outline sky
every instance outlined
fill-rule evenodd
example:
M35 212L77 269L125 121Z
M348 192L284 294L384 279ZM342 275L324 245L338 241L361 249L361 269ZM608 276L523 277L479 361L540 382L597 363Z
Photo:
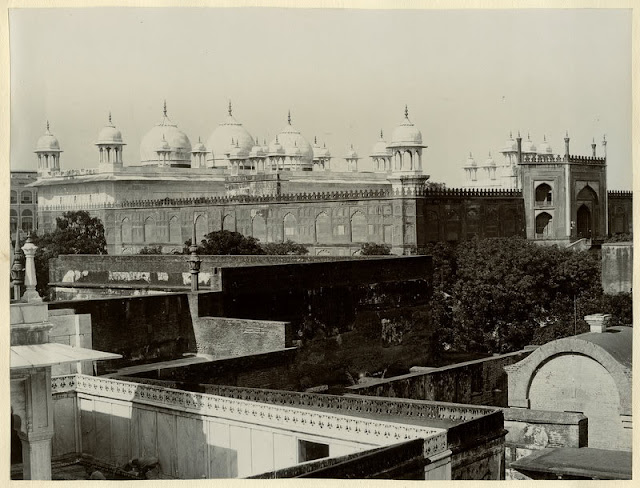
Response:
M393 130L402 120L406 103L411 121L421 129L424 144L423 167L431 179L455 188L463 183L463 166L470 151L479 163L491 154L497 160L511 130L540 144L545 134L555 153L563 153L565 130L571 138L571 154L590 155L592 138L599 144L606 133L609 189L631 189L632 159L631 11L622 9L430 10L378 10L245 8L79 8L73 9L12 9L9 16L11 68L11 169L36 170L37 162L33 150L48 121L63 150L61 169L97 167L96 139L111 110L113 121L123 135L125 165L139 162L139 144L145 133L161 120L165 98L170 119L195 143L200 136L204 142L227 114L228 101L232 100L234 116L257 138L271 140L286 124L289 109L295 126L309 142L326 143L333 156L341 159L351 143L362 158L361 169L371 170L370 151L382 129L388 142Z

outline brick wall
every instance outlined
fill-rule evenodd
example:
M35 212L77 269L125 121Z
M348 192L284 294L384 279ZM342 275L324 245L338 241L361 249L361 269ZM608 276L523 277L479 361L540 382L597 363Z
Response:
M482 405L508 406L507 387L507 375L504 370L504 366L516 363L529 355L531 351L518 351L518 352L431 369L427 371L418 371L404 375L381 380L375 380L364 386L357 385L349 388L350 392L364 395L381 396Z

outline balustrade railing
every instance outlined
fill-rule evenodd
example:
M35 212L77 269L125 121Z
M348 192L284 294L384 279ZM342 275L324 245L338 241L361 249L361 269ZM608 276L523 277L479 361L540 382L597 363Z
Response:
M366 414L376 412L384 413L384 408L367 398L358 402L348 398L330 397L329 403L340 409L340 413L309 409L310 402L300 403L293 395L285 402L286 393L282 391L283 397L258 395L263 401L236 398L205 393L198 393L145 384L141 384L108 378L88 376L78 374L52 378L52 392L59 393L74 390L78 393L134 403L138 403L225 419L274 427L375 445L385 445L411 439L421 438L426 439L425 455L429 455L445 450L447 445L446 430L422 425L366 418ZM370 410L356 407L357 403L374 405ZM269 397L274 401L268 402ZM421 420L416 416L414 420Z

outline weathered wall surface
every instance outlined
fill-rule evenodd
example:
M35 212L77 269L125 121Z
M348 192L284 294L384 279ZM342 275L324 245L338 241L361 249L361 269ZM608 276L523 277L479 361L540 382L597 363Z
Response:
M87 314L91 316L93 348L97 350L122 354L122 359L105 362L98 362L98 371L103 372L107 369L136 363L142 361L150 361L176 358L187 352L195 352L196 346L187 294L167 294L153 296L64 301L53 302L49 303L49 310L73 309L76 314Z
M505 428L508 432L506 437L505 454L507 473L507 479L524 479L522 475L509 467L511 462L516 461L530 454L535 450L558 447L571 447L578 448L588 446L588 419L580 413L511 408L503 409L505 422Z
M197 317L194 321L194 330L197 352L217 357L241 356L283 349L287 346L287 329L289 324L285 322L239 319L220 317Z
M630 293L633 285L633 242L621 242L619 243L607 243L603 244L601 249L602 257L602 271L601 275L603 291L608 294Z
M365 395L382 396L483 405L508 406L507 385L507 375L504 370L504 366L516 363L529 355L531 351L519 351L513 353L441 367L380 380L374 380L366 385L356 385L349 388L350 392Z
M629 191L608 191L608 223L609 227L608 232L613 235L617 234L633 232L633 193Z
M79 347L88 349L92 349L92 337L91 318L90 314L84 314L78 315L73 313L73 310L67 309L58 309L54 310L49 310L49 321L53 326L49 334L49 338L50 342L68 345L74 347ZM90 361L85 362L56 365L52 366L52 376L74 373L93 374L93 363Z

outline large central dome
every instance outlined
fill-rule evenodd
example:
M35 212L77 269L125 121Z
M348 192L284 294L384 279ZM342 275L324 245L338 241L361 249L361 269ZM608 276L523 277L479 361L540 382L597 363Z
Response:
M167 117L166 102L164 107L162 120L143 137L140 148L141 163L145 164L154 163L160 163L160 158L157 151L166 143L169 146L170 154L167 162L188 163L190 164L192 147L189 139L186 134L179 130L176 125Z
M408 118L408 109L405 105L405 119L394 129L389 147L410 146L418 146L422 147L422 135L420 131Z
M236 144L243 150L250 152L254 145L254 139L241 123L236 120L232 115L231 103L229 103L228 114L225 120L216 127L207 141L206 146L210 153L207 157L207 161L211 163L210 166L228 166L227 154L229 153L233 140L234 147Z
M302 164L312 164L313 158L313 149L310 143L302 136L300 132L291 125L291 116L289 112L288 123L277 136L278 143L283 147L286 156L290 156L299 157ZM275 138L271 143L275 145Z

